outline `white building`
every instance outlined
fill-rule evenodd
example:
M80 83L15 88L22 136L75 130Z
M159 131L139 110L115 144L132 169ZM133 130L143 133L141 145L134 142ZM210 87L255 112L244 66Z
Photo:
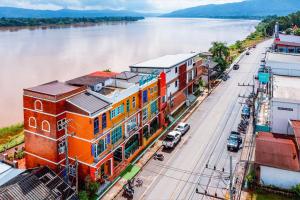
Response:
M160 57L143 62L130 66L131 72L146 73L153 73L156 71L161 72L165 72L166 74L167 94L167 98L174 94L184 87L195 78L196 72L194 69L195 57L199 56L199 53L188 53L186 54L182 54L168 55Z
M291 76L295 76L300 77L300 55L298 54L290 54L280 53L269 52L266 56L266 65L267 67L271 67L272 71L273 74L278 75Z
M300 78L296 77L274 76L273 91L273 97L271 101L271 132L275 133L286 134L288 131L289 120L300 120Z

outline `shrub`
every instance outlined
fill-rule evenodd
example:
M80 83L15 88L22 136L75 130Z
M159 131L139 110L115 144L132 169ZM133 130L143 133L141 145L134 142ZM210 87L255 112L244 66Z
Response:
M300 184L296 184L298 185L295 185L292 189L293 192L299 197L300 197Z
M89 200L89 197L87 192L85 191L80 191L78 195L79 199L82 200Z

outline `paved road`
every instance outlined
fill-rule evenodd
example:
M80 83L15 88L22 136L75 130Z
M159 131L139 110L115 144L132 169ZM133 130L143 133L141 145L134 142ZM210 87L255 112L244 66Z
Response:
M229 166L229 158L232 154L234 169L240 158L240 153L229 153L226 148L226 142L231 130L235 130L240 120L241 104L238 103L244 100L237 97L240 94L248 95L251 91L251 87L239 87L237 83L253 83L253 75L256 73L265 48L271 45L271 40L256 46L258 48L251 50L251 56L246 56L240 61L240 70L230 72L231 77L228 81L221 83L190 117L187 122L191 124L191 129L173 151L167 152L163 152L165 159L163 162L154 160L149 161L138 176L144 181L143 186L135 189L134 199L164 200L175 199L211 199L200 194L195 193L196 189L201 192L207 191L208 193L213 195L217 194L218 197L224 197L228 188ZM120 194L116 199L124 199Z

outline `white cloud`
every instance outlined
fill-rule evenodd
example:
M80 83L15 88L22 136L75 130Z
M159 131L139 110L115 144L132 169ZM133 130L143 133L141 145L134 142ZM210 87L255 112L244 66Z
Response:
M137 11L150 12L167 12L175 10L201 5L226 3L233 2L239 2L244 0L0 0L0 6L9 6L25 8L40 9L48 9L53 10L65 8L76 9L124 9Z

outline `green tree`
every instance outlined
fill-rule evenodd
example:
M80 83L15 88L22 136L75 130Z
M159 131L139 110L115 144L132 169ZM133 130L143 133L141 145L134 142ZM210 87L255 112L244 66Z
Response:
M300 36L300 28L299 28L295 30L294 31L294 35Z
M222 72L225 71L228 65L228 60L230 53L229 49L226 43L220 42L214 42L213 41L212 46L209 50L210 54L211 52L212 54L213 61L217 62Z
M290 34L294 31L290 28L289 28L285 30L285 33L288 35L292 35Z
M78 195L79 199L82 200L89 200L89 197L87 192L85 191L80 191Z
M246 49L245 48L242 41L238 40L237 40L235 44L235 48L240 52L242 52Z

